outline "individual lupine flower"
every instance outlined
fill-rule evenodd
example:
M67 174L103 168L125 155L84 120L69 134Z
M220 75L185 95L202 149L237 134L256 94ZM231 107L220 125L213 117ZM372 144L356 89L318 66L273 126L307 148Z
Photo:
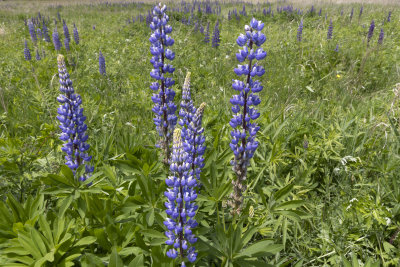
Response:
M69 30L65 21L63 19L63 30L65 38L66 40L67 38L69 44L70 41L70 37Z
M200 29L199 30L201 34L204 34L204 28L200 23Z
M39 61L41 60L40 53L39 55L39 51L40 50L36 49L36 60Z
M207 27L205 32L205 36L204 41L205 43L209 43L210 40L209 29L210 22L208 22Z
M343 9L341 9L340 15L343 16Z
M56 27L53 32L53 43L56 51L59 51L61 48L61 43L59 37L58 30L57 32L57 27Z
M171 87L176 82L171 78L165 76L169 73L172 74L175 69L171 64L166 63L166 59L173 60L176 54L168 48L174 44L174 41L168 34L172 32L172 27L168 25L169 17L165 12L166 10L166 6L160 3L153 8L153 19L150 25L152 33L149 39L150 43L150 51L153 56L150 61L152 63L153 67L149 75L157 81L151 83L150 87L154 92L152 99L155 105L152 110L155 114L154 122L157 130L160 137L160 141L158 145L163 150L164 158L164 163L168 164L170 156L170 143L171 145L173 131L177 122L177 117L175 114L177 108L173 101L175 96L175 93Z
M57 15L58 21L61 21L61 17L59 12L57 12Z
M218 48L216 47L218 47L221 40L220 39L219 25L219 21L217 21L214 29L212 41L212 47Z
M363 11L363 6L361 6L359 14L359 18L361 18Z
M32 20L29 20L28 24L28 28L32 41L32 42L36 43L37 42L37 38L34 24L33 24Z
M354 12L354 8L352 8L350 15L350 21L352 21L353 14Z
M100 74L105 75L106 75L106 70L105 59L101 51L99 53L99 70Z
M186 76L182 90L182 102L181 100L179 115L182 118L179 120L179 124L183 127L187 127L190 123L191 122L195 112L196 111L191 98L190 83L190 77L191 73L189 71Z
M391 20L391 16L392 12L390 11L389 11L387 19L387 22L390 22Z
M74 23L73 34L74 40L76 44L80 44L79 43L80 38L79 40L79 34L75 24Z
M297 41L300 42L302 41L303 23L303 20L301 19L297 32Z
M337 44L335 49L333 50L338 53L339 51L339 44Z
M46 42L50 42L50 38L49 36L48 29L44 22L43 23L43 27L42 27L43 29L42 34L43 32L43 36Z
M318 15L321 16L322 12L322 8L320 8Z
M369 43L373 35L374 30L375 26L375 24L374 20L372 20L370 25L367 37L367 42Z
M64 40L64 44L66 51L70 51L70 46L69 39L65 38Z
M333 39L332 38L333 28L332 19L330 19L330 23L328 29L327 36L327 40Z
M244 81L238 80L233 80L232 88L240 93L232 97L230 101L232 105L233 118L231 119L230 124L233 129L231 133L232 138L230 146L234 154L234 159L231 163L234 171L236 175L236 179L232 181L234 190L229 201L233 214L240 214L242 202L242 194L245 189L244 182L247 176L247 167L256 150L258 143L255 139L256 134L260 127L255 123L250 122L256 119L261 115L254 106L259 105L261 101L257 93L261 91L263 87L259 81L254 79L255 75L261 77L265 72L264 68L256 63L255 60L261 60L265 58L267 54L260 46L266 41L266 37L261 31L265 24L253 18L250 23L250 26L245 26L245 34L240 34L237 40L237 44L243 48L235 55L240 63L248 59L248 64L238 66L234 71L238 76L245 75Z
M75 176L79 166L84 165L85 167L85 174L79 177L80 182L86 180L94 170L94 167L88 165L92 157L85 152L91 147L86 142L88 138L86 134L87 126L84 122L86 118L83 114L83 110L80 106L82 102L80 95L74 92L73 85L65 65L64 57L60 54L57 59L58 63L58 67L60 87L61 94L57 97L57 101L61 104L58 110L58 114L57 118L60 123L60 128L62 132L59 139L65 142L61 150L67 154L65 157L66 164L72 171Z
M25 40L24 55L25 60L30 61L31 59L31 55L30 51L28 47L27 41Z
M384 37L384 31L382 27L381 29L378 40L378 44L382 45Z
M183 266L185 266L184 261L185 256L191 262L195 262L197 255L195 248L190 244L194 244L197 240L192 231L198 224L194 218L198 207L194 202L197 197L196 189L197 183L197 179L189 175L190 165L188 161L188 153L185 151L181 136L181 130L177 128L173 134L173 145L170 166L171 175L165 180L168 188L164 194L167 198L167 202L165 202L166 212L168 216L164 223L167 229L165 234L168 239L165 243L170 246L173 245L173 247L167 251L166 255L171 258L177 258L179 254Z

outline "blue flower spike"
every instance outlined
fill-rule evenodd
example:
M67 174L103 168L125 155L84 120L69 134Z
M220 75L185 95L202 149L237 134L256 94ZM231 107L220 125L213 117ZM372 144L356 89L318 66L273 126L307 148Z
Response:
M168 24L169 18L165 11L168 8L160 3L153 8L153 17L150 26L152 33L149 39L150 43L150 50L152 57L150 61L153 67L149 75L157 81L151 83L150 87L154 92L152 99L154 106L152 110L155 114L154 122L160 138L158 145L162 149L164 158L164 164L168 165L170 157L170 146L174 129L177 122L177 116L175 115L177 108L174 103L175 91L171 88L175 82L172 78L167 77L168 74L173 74L175 69L172 65L167 63L167 59L171 61L175 58L175 53L169 49L174 43L174 41L168 34L172 32L172 27Z
M64 56L58 55L57 62L58 60L58 69L61 94L57 97L57 101L61 104L58 109L58 114L57 118L61 124L59 126L62 131L60 138L64 143L61 150L67 154L65 157L66 164L72 171L75 176L79 166L84 165L85 167L85 174L79 177L79 181L85 181L94 170L93 166L88 165L92 157L85 152L91 147L86 142L89 136L86 134L87 126L85 123L86 118L83 114L83 109L81 106L82 100L79 94L75 93L71 80L65 65Z
M256 119L261 115L255 107L260 104L261 100L256 93L260 92L263 88L260 82L256 80L256 76L261 77L265 72L264 68L256 62L265 58L268 54L260 47L266 40L265 36L261 31L265 24L253 18L250 23L250 26L245 25L245 34L240 34L237 39L237 43L241 48L236 55L238 61L247 63L236 67L234 71L239 77L244 75L244 81L233 79L232 88L239 93L230 99L232 106L233 117L229 123L233 129L231 133L232 138L230 146L234 154L234 159L231 163L237 178L232 181L233 187L233 191L228 202L232 209L232 214L240 214L243 201L242 195L247 186L243 185L247 175L247 167L258 146L258 142L254 139L260 127L252 121Z

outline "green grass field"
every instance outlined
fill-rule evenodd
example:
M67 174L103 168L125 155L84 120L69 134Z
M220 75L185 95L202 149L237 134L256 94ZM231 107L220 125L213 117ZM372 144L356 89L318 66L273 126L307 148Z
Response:
M199 254L195 263L188 266L399 266L400 260L400 83L400 8L390 2L363 5L363 14L359 16L361 4L315 3L315 13L310 14L311 3L292 6L302 9L303 14L277 12L277 6L287 6L283 2L271 4L274 15L262 15L268 3L246 3L247 16L227 20L228 11L242 10L243 3L220 3L221 15L194 12L195 18L190 26L180 22L191 13L173 12L172 8L182 7L180 2L168 3L174 53L175 104L179 104L186 72L191 72L192 97L196 106L206 101L203 123L206 139L205 166L201 175L202 186L197 201L199 208L196 216L199 226L193 231L199 239L195 246ZM172 260L165 256L168 247L165 243L165 181L169 171L161 162L160 151L155 145L158 135L154 126L150 85L150 30L145 21L152 4L111 2L107 4L97 1L84 4L44 1L1 1L0 9L0 266L178 266L179 260ZM236 39L253 17L266 23L263 32L268 38L263 47L268 56L261 63L266 71L260 80L262 84L258 139L260 144L248 168L247 188L240 218L232 218L226 206L235 176L230 165L233 155L229 145L231 139L229 122L232 116L230 99L233 94L232 79L238 79L233 70L239 64L235 55L239 48ZM77 182L65 164L57 113L59 89L56 56L63 53L75 89L82 97L94 172L91 186ZM79 32L80 44L71 41L70 50L55 51L53 44L39 40L35 47L24 21L39 15L45 18L51 39L56 20L59 36L64 40L61 18L68 25L71 36L74 22ZM193 29L197 19L204 28L209 21L211 37L217 19L220 23L221 43L217 49L203 42L204 35ZM100 49L105 58L107 75L100 75L98 59ZM296 36L301 18L304 24L302 41L298 43ZM28 44L33 60L24 60L24 39ZM367 36L372 19L376 22L373 36L368 43ZM333 39L326 40L330 18L333 24ZM140 14L144 16L144 22L126 23ZM381 28L384 32L383 44L377 44ZM39 61L35 59L36 48L43 58ZM355 11L351 22L349 17L352 7ZM386 21L391 10L391 22Z

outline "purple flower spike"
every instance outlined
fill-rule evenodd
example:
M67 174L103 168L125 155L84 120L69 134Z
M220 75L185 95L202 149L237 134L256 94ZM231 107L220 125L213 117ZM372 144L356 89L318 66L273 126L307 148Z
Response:
M297 41L300 42L302 41L303 25L303 20L301 20L297 31Z
M74 40L76 44L79 44L79 39L80 41L78 30L76 27L76 26L74 23L73 34Z
M57 30L57 26L53 32L53 43L56 51L59 51L61 48L61 43L59 37L58 31Z
M350 15L350 23L352 20L354 12L354 8L352 8Z
M381 29L378 40L378 44L381 45L382 45L384 37L384 31L382 27Z
M328 40L332 39L333 29L332 19L330 19L330 23L328 29L327 36L327 40Z
M183 133L178 128L174 130L173 139L173 148L170 166L171 174L166 181L168 188L164 194L167 198L167 202L165 202L166 212L168 217L164 224L167 228L165 234L168 238L166 244L174 247L166 252L167 256L171 258L177 258L179 254L180 260L184 263L185 256L191 263L196 260L197 254L193 245L197 240L192 231L198 224L194 218L198 207L195 203L197 196L196 188L197 186L197 180L192 172L190 162L192 159L191 154L187 152L193 148L190 143L181 141ZM196 130L202 131L201 124L201 119L204 108L203 104L199 109L195 116L198 115L191 124L195 130L199 135L192 135L193 133L189 131L185 133L189 135L195 140L202 139L201 133ZM196 155L193 159L197 160ZM198 147L194 147L195 151Z
M65 157L66 164L73 172L76 176L76 171L80 165L85 165L85 175L78 177L79 181L83 181L87 179L93 171L94 167L88 165L92 157L85 152L91 147L86 142L88 138L86 134L87 126L84 122L86 118L83 114L83 108L80 107L82 100L79 94L75 93L71 80L65 65L64 56L59 55L57 59L58 63L58 67L60 87L61 94L57 97L57 101L61 104L58 109L58 114L57 118L60 123L60 128L62 132L60 139L65 142L61 150L67 154Z
M208 22L205 34L204 42L207 43L209 43L210 39L209 31L209 27L210 23Z
M41 60L40 53L39 55L39 51L40 50L36 49L36 60L39 61Z
M24 55L25 60L30 61L31 59L31 55L30 51L28 47L27 41L25 40Z
M34 24L33 23L31 20L29 20L28 25L29 32L32 40L32 42L36 43L37 41L37 37Z
M106 75L106 70L105 59L101 51L99 53L99 70L100 74L105 75Z
M247 176L247 168L259 143L254 139L260 127L252 121L258 118L260 114L255 107L260 104L261 100L256 93L260 92L263 88L258 80L253 79L256 76L262 76L265 71L263 67L257 64L256 60L261 60L265 58L267 54L260 46L264 43L266 39L264 34L260 32L264 25L261 21L257 21L253 18L249 26L245 25L245 34L240 34L237 40L237 44L242 47L236 55L239 62L247 61L248 64L238 66L234 71L238 76L245 75L244 81L238 80L233 80L232 88L240 93L232 97L230 101L232 106L233 117L229 124L233 129L231 133L232 138L230 146L234 154L234 159L231 163L236 174L236 179L232 181L234 191L231 195L228 203L232 208L231 213L239 215L241 212L241 208L243 201L242 195L245 189L244 182Z
M46 42L50 42L50 39L48 29L44 22L43 21L43 25L42 30L43 28L42 34Z
M219 29L219 21L217 21L215 26L212 40L212 47L216 48L219 47L220 44L219 43L221 42Z
M70 51L70 44L68 39L66 37L64 40L64 44L66 51Z
M373 35L374 30L375 28L375 24L374 20L372 20L370 25L367 37L367 39L368 45Z
M152 63L153 67L149 75L157 81L151 83L150 87L154 92L152 99L154 103L153 111L155 114L154 122L160 138L158 146L162 148L164 155L164 163L168 165L170 157L170 143L171 145L173 131L177 122L177 117L175 114L177 108L173 101L174 101L175 93L171 87L175 83L172 78L167 77L168 73L172 74L176 68L166 62L166 59L173 60L176 55L168 48L174 44L174 41L168 34L172 32L172 27L168 25L169 17L165 12L167 8L160 3L153 8L153 17L150 26L152 33L149 39L150 43L150 51L152 55L150 62Z
M65 38L66 40L67 38L69 44L70 41L70 37L69 30L65 21L63 19L63 30Z

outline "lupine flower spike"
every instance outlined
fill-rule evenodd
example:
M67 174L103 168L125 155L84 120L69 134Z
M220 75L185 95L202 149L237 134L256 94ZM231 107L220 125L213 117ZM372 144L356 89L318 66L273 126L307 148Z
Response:
M66 23L65 22L64 20L63 23L63 30L65 38L68 40L68 44L70 41L70 37L69 30Z
M208 21L207 27L205 33L204 41L205 43L209 43L210 39L209 31L209 27L210 23Z
M198 208L193 201L198 197L195 188L197 185L197 180L187 174L191 166L187 161L189 155L185 152L181 136L181 130L177 128L174 132L173 137L173 149L170 167L172 174L166 181L168 188L164 194L167 198L165 205L167 209L166 212L169 217L163 223L168 229L165 234L169 240L165 241L167 245L173 245L173 248L169 249L166 254L171 258L177 258L179 256L182 262L181 266L185 266L184 259L185 257L191 262L195 262L197 255L195 248L190 245L195 243L197 239L192 232L192 229L198 225L194 217Z
M297 41L300 42L302 41L303 23L303 20L301 20L297 31Z
M328 29L327 36L327 40L328 40L332 39L333 27L332 20L331 18L330 23Z
M59 51L61 48L61 43L59 37L58 31L57 30L57 26L53 32L53 43L56 51Z
M27 41L25 40L24 55L25 60L30 61L31 59L31 55L30 51L28 47Z
M374 30L375 26L375 24L374 20L372 20L370 25L367 37L367 43L369 44L370 41L373 35Z
M241 33L237 40L237 44L242 48L236 56L240 63L247 60L248 64L238 66L234 71L238 76L245 75L245 81L233 80L232 88L240 93L232 97L230 101L232 105L233 118L231 119L230 124L233 129L231 133L232 139L230 146L234 153L234 159L231 163L236 174L236 179L232 181L234 189L229 204L232 208L232 214L240 214L242 203L242 194L246 188L244 182L247 176L247 167L259 143L255 139L256 134L260 127L250 121L258 118L261 114L254 108L262 102L256 93L260 92L263 88L261 84L258 80L254 80L255 75L261 77L265 72L264 68L256 63L255 60L261 60L265 58L267 54L260 46L266 41L266 37L261 31L265 24L253 18L250 23L250 26L245 25L245 35Z
M354 12L354 8L352 8L350 15L350 23L352 20Z
M76 44L80 44L79 43L80 38L79 40L79 34L75 24L74 23L73 34L74 40Z
M153 56L150 61L153 66L153 68L149 75L157 81L150 84L150 88L155 92L152 97L152 100L155 104L152 110L155 114L154 122L161 140L159 142L158 146L162 148L164 155L164 163L168 164L170 156L170 144L172 140L173 131L177 122L177 117L175 114L177 108L173 101L176 93L171 88L174 84L174 79L165 76L169 73L172 74L175 69L172 65L166 63L166 59L173 60L175 55L168 47L173 45L174 41L168 34L172 32L172 27L168 25L169 17L165 12L166 10L166 6L160 3L153 8L153 18L150 26L152 33L149 39L151 44L150 51Z
M106 70L105 59L101 51L99 53L99 70L100 74L105 75L106 75Z
M339 51L339 44L337 44L334 50L334 51L338 53Z
M193 118L195 111L196 111L193 105L193 102L191 98L190 85L190 77L191 73L189 71L186 76L182 90L182 102L181 100L179 115L182 118L179 120L179 124L183 127L188 127Z
M204 130L202 127L202 118L204 110L206 104L202 103L191 118L191 122L188 124L187 128L182 128L182 136L184 140L184 149L187 154L188 152L188 158L187 162L190 164L189 177L193 177L197 179L197 183L200 184L200 176L201 170L204 166L204 160L203 156L206 148L204 144L205 138L203 134Z
M37 41L37 37L34 24L33 23L30 19L28 23L28 28L32 41L32 42L36 43Z
M40 53L39 55L39 51L40 50L36 49L36 60L39 61L41 60Z
M58 110L58 114L57 118L60 122L60 128L62 132L60 139L65 142L62 149L67 155L65 156L66 164L73 172L75 176L79 166L84 165L85 167L85 174L79 177L79 181L85 181L93 171L94 167L88 165L92 157L86 153L90 146L86 142L89 136L85 134L88 126L83 122L87 119L83 114L83 110L80 106L82 102L80 95L74 92L74 89L65 65L64 56L59 55L57 59L58 63L58 67L60 87L61 94L57 97L57 101L61 104Z
M65 38L64 40L64 44L66 51L70 51L70 45L69 41L70 43L69 39Z
M381 29L378 40L378 44L381 45L382 45L384 37L384 31L382 27Z
M219 21L217 21L215 26L212 40L212 47L216 47L215 48L219 47L220 44L219 44L221 40L220 37L219 25Z

